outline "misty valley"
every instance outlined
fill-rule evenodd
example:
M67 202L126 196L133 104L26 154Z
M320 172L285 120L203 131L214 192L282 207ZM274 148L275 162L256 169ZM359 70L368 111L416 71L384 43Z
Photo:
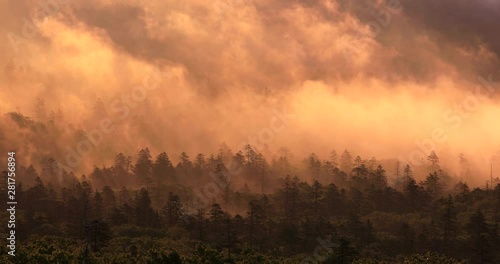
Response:
M500 218L500 180L492 178L485 186L470 187L465 180L473 177L469 162L464 154L456 158L460 173L452 177L441 165L438 155L433 151L426 157L425 165L413 167L396 160L379 162L375 157L364 159L345 150L339 154L333 150L325 160L313 153L298 159L285 146L269 158L258 152L250 144L235 152L223 142L216 153L191 157L183 151L175 164L166 152L154 154L146 147L135 153L117 153L112 162L91 169L80 176L59 166L57 160L48 156L36 165L18 164L16 172L16 238L18 242L13 259L2 247L2 263L493 263L498 257L498 222ZM54 129L58 124L37 122L18 114L6 117L15 120L19 130L41 131ZM9 211L3 211L1 219L9 219ZM8 172L4 170L2 182L7 183ZM9 203L7 196L1 196L0 201ZM2 184L1 192L11 188Z

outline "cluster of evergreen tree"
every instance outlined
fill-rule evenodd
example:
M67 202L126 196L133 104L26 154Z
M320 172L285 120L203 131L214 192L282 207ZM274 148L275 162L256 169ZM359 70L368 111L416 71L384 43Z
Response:
M409 165L405 167L396 182L389 184L386 170L374 159L362 160L359 156L353 159L349 151L344 151L339 159L334 151L328 161L321 161L315 153L307 157L301 166L291 166L287 149L282 149L280 157L269 162L249 146L235 154L224 144L218 154L208 157L198 154L192 162L186 153L181 153L178 164L174 166L166 153L160 153L154 159L147 148L140 150L135 161L120 152L111 167L95 167L89 175L78 178L70 172L59 169L55 160L47 159L39 174L33 166L19 168L16 195L19 203L17 233L20 246L18 259L6 257L2 260L17 263L81 263L84 259L88 262L131 263L374 263L382 261L400 263L496 263L500 262L498 228L500 217L500 184L493 188L470 190L465 182L454 182L439 166L439 160L433 151L429 156L428 174L423 181L417 182ZM203 190L203 186L214 186L220 191L219 195L210 196L205 204L193 204ZM311 181L302 180L294 174L300 174ZM0 217L5 220L8 216L4 211ZM6 197L0 197L0 202L6 203Z

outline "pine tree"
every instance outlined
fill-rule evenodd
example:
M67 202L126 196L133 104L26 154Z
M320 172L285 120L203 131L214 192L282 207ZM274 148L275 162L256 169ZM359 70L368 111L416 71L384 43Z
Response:
M313 208L314 215L317 216L318 216L319 206L319 202L321 198L322 194L322 190L323 186L316 180L313 182L312 189Z
M216 244L218 246L222 245L226 239L224 235L224 227L226 216L225 212L222 210L219 204L216 203L211 206L209 221L210 223L211 238L212 242Z
M443 189L443 185L436 171L433 173L429 174L426 179L423 183L423 185L430 196L432 198L438 198L441 196Z
M333 149L330 153L330 160L329 160L334 167L337 167L338 165L338 159L337 152L334 150Z
M337 186L334 184L329 184L326 191L325 195L326 209L327 217L330 218L335 215L337 215L341 213L342 212L343 204L340 193Z
M348 174L351 172L352 168L352 157L349 151L345 150L342 154L341 156L340 165L340 169L344 172Z
M132 166L131 163L131 159L130 157L126 157L123 153L118 153L115 157L113 168L115 176L116 177L123 178L127 178L129 171Z
M190 160L189 156L186 152L182 152L179 157L180 161L175 167L177 175L179 179L180 180L184 179L191 178L193 173L193 164Z
M423 195L423 188L417 184L413 178L411 178L407 184L405 188L404 192L408 201L408 205L411 212L412 211L419 209L423 204L422 204L424 196Z
M372 171L375 169L375 164L376 166L377 161L375 157L372 157L369 161L369 170Z
M94 193L93 202L93 206L92 204L93 210L93 215L94 219L102 219L103 209L103 199L101 194L99 191L95 191Z
M166 205L165 206L164 211L166 216L167 224L168 226L172 226L176 225L179 221L183 214L183 207L179 197L171 192L170 192L168 196L168 200Z
M483 212L478 209L469 219L469 221L466 226L467 233L468 233L471 252L473 255L472 257L475 262L480 263L491 263L492 259L492 246L489 239L491 230L485 219Z
M204 229L205 221L202 209L197 209L196 218L197 230L197 234L198 240L203 241L204 237L204 233L205 231Z
M246 163L250 164L253 163L254 160L257 154L250 145L246 145L244 149L245 157L246 159Z
M135 209L136 225L140 226L149 227L154 227L157 223L157 216L151 205L151 201L149 193L146 189L142 188L138 193L136 197L135 205Z
M450 241L454 239L455 234L457 230L456 217L456 213L451 194L449 195L447 200L446 201L444 212L441 217L441 226L443 237L444 251L447 252L449 251Z
M105 216L109 216L110 212L117 206L117 201L116 196L114 192L109 186L105 186L102 191L103 209L103 211Z
M403 181L405 184L406 185L412 178L413 180L413 173L411 168L409 164L407 164L404 170L403 175Z
M429 168L431 173L433 172L437 172L440 168L439 163L439 159L434 151L431 151L430 155L427 158L427 160L429 164Z
M152 165L152 173L158 185L162 183L174 183L176 182L175 175L175 170L167 154L168 153L163 152L159 154L158 154L156 158L154 163Z
M146 186L146 190L150 189L149 188L149 184L151 177L152 167L153 163L151 159L152 157L148 148L144 148L146 149L141 149L138 154L138 158L133 168L133 173L134 171L135 176L140 182Z
M232 151L229 147L224 141L220 146L218 155L220 155L222 159L225 164L229 164L230 163L233 156L233 152Z
M264 210L258 201L253 200L249 202L247 215L248 214L247 220L248 232L248 236L251 243L255 245L261 243L263 238L265 238L265 234L262 232L264 227L263 226L263 222L265 219L265 212Z
M378 165L376 170L371 173L371 182L375 189L383 190L383 189L387 188L388 184L387 183L387 177L385 171L382 167L381 165Z
M198 177L202 176L206 169L206 162L205 155L201 153L199 153L195 158L193 166L194 173L196 177Z
M312 153L308 156L307 161L307 165L311 178L316 179L320 178L319 177L319 173L321 168L321 163L318 156L314 153Z
M360 166L364 163L363 162L360 156L356 156L356 157L354 161L354 166L355 168Z

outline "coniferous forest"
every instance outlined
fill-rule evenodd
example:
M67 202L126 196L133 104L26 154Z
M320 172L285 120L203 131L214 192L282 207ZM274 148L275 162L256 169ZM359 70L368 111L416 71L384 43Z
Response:
M433 151L428 158L428 175L421 181L415 180L411 165L397 165L395 180L390 182L385 168L380 165L375 158L365 160L345 150L339 156L334 150L326 161L312 153L299 164L290 163L286 149L279 158L269 161L249 145L235 153L223 143L218 153L209 155L199 154L192 158L183 151L178 164L173 164L166 152L154 155L146 148L139 150L135 159L121 153L117 154L113 164L96 167L86 175L79 177L58 167L56 161L49 158L41 169L21 166L18 170L17 196L19 204L17 225L19 244L16 259L2 253L2 263L476 263L499 263L500 184L484 188L470 188L466 182L456 181L440 168L438 156ZM8 213L2 212L2 221L8 219ZM301 180L310 175L311 181ZM2 203L7 201L2 195Z

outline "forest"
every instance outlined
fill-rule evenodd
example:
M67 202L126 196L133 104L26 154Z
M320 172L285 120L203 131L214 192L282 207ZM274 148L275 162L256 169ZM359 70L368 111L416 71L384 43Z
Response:
M250 0L143 0L43 0L1 1L0 6L0 119L0 203L4 206L0 213L0 264L97 264L211 264L380 263L395 264L500 263L500 121L500 0L375 0Z
M184 152L179 155L180 162L174 165L166 152L153 155L147 147L139 150L135 158L119 153L112 164L97 166L87 175L77 176L58 167L57 160L48 157L40 169L30 166L17 167L18 227L18 248L15 259L7 256L5 246L0 249L2 263L499 263L498 224L500 220L500 184L471 188L467 183L449 175L441 168L435 151L430 153L427 160L426 176L419 181L411 165L397 163L395 174L389 176L384 167L374 158L366 160L345 150L339 155L333 150L328 160L321 160L314 152L297 164L290 162L290 153L283 149L280 156L269 161L249 145L235 153L223 143L218 152L208 156L200 153L193 158ZM467 158L461 154L459 161L467 174ZM8 212L2 211L1 222L8 221ZM0 202L5 204L7 197L1 195Z

